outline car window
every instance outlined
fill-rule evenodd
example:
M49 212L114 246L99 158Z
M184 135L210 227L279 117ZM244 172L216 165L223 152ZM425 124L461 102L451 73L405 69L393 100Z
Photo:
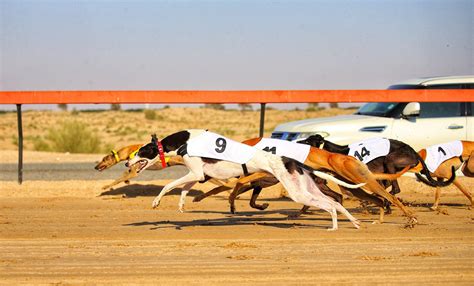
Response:
M451 117L457 117L461 116L461 103L420 103L420 118L428 118Z
M463 89L464 87L464 85L462 84L440 84L436 85L432 85L426 86L426 89Z
M367 103L359 108L358 112L356 114L375 116L378 116L387 117L391 114L389 113L396 108L398 104L396 103Z

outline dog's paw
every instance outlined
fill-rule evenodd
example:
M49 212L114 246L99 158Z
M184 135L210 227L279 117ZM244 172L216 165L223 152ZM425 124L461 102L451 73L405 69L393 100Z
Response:
M339 228L335 227L331 227L333 228L328 228L327 231L331 232L334 231L335 231Z
M353 224L356 229L360 229L361 225L361 222L358 220L354 221L353 220Z
M269 205L268 203L265 203L261 205L256 205L256 208L259 210L263 210L267 209Z
M152 208L157 208L159 206L160 202L160 200L159 199L155 199L152 204Z
M203 198L199 196L195 196L193 199L193 202L200 202L202 199Z
M179 207L179 209L178 209L180 213L184 213L185 211L184 207Z

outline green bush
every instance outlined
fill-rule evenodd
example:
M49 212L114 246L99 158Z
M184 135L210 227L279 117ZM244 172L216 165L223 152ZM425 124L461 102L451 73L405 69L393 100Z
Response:
M88 129L87 125L78 121L66 121L56 128L52 128L48 130L47 139L52 142L50 143L51 151L59 152L82 153L101 153L100 143L101 144L99 137Z
M144 111L145 117L146 119L151 120L155 120L156 118L156 112L153 110L148 109Z
M51 151L51 148L49 144L42 138L36 138L34 141L34 150L37 151Z

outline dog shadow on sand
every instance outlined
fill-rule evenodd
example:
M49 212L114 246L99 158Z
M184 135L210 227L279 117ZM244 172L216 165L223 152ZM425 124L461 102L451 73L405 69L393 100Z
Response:
M326 211L315 209L298 218L289 218L288 216L297 212L297 209L280 209L276 210L252 211L240 211L233 215L227 211L205 211L195 210L186 212L189 214L200 214L204 213L221 214L224 216L217 218L211 218L191 220L176 220L146 221L136 222L122 225L129 227L137 227L150 226L149 230L171 229L182 230L189 227L215 227L238 226L260 226L284 229L302 228L313 229L326 229L330 227L332 222L330 215ZM338 218L339 228L353 228L351 222L346 218L339 214ZM357 213L357 209L347 209L351 212ZM361 222L373 222L370 220L360 219Z
M151 230L155 230L171 228L178 230L182 230L189 227L214 227L237 226L261 226L286 229L297 228L316 228L325 229L331 226L331 217L324 217L304 218L304 223L297 220L290 220L286 217L263 217L261 212L258 217L257 215L248 216L248 212L245 217L242 212L237 215L229 215L219 218L191 220L174 220L152 221L145 221L126 224L122 226L131 226L136 227L149 226ZM265 212L266 216L272 213L279 213L280 211ZM339 219L339 222L349 222L349 220L343 219ZM309 219L313 223L308 223ZM320 221L324 221L323 225Z
M150 185L152 184L145 185L135 184L126 185L118 188L112 188L109 190L103 192L98 196L114 196L121 195L124 197L129 197L131 198L143 196L157 196L162 190L164 186L158 185ZM203 194L203 192L199 190L191 189L187 195L191 197L197 196ZM182 188L177 188L165 195L180 195Z

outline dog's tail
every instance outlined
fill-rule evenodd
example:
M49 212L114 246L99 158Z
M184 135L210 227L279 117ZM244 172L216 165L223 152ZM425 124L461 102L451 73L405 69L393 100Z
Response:
M378 180L395 180L408 171L411 167L412 166L407 166L399 172L394 174L377 173L373 173L375 179Z
M297 169L300 174L303 174L303 170L310 172L314 175L327 180L332 181L339 185L343 186L347 188L356 189L361 187L365 185L367 183L364 183L353 185L336 178L333 176L323 172L314 170L314 169L294 159L288 157L282 156L281 158L287 169L291 169L290 165L297 168L301 168L299 170Z
M415 173L415 176L422 182L430 186L435 187L444 187L449 185L454 181L455 177L455 169L453 165L452 170L452 176L446 181L440 181L434 180L431 176L429 171L423 159L419 154L420 153L416 153L419 161L423 167L423 169L419 172L421 173ZM422 174L426 176L426 178L423 177Z
M455 178L455 168L453 165L451 170L452 172L452 176L446 181L435 181L433 178L433 182L429 181L430 180L425 178L419 173L415 173L415 175L418 179L419 180L427 185L431 186L432 187L442 187L447 186L453 182ZM427 178L431 178L433 177L429 176L429 171L428 174Z
M343 186L347 188L356 189L361 187L365 185L367 183L362 183L354 185L352 184L350 184L339 179L338 179L331 175L320 171L313 170L313 174L321 178L332 181L337 184Z

